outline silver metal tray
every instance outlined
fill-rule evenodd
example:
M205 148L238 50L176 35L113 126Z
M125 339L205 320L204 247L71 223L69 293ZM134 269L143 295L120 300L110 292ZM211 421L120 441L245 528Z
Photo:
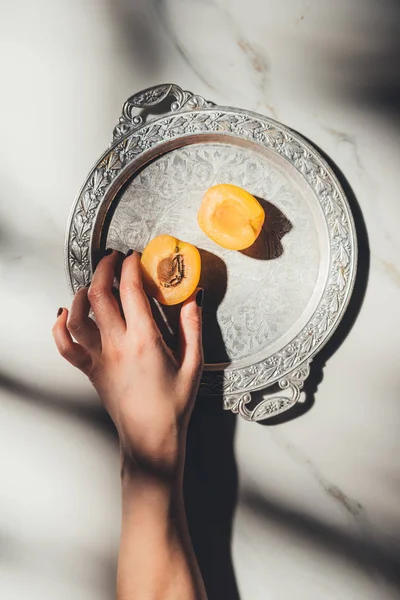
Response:
M204 314L204 341L206 365L200 392L207 395L223 395L224 406L248 420L258 421L274 416L293 406L299 398L312 358L333 333L343 315L352 291L356 270L357 250L354 224L347 200L333 172L316 150L299 135L272 119L241 109L217 106L172 84L162 84L135 94L126 101L111 145L90 172L73 207L68 227L66 243L66 269L72 293L90 282L94 267L105 246L126 252L130 247L141 251L154 235L168 233L198 245L202 255L202 285L206 288ZM211 241L198 227L196 217L202 197L208 188L216 183L233 183L248 190L260 200L267 214L264 230L252 248L242 252L224 250ZM266 397L250 410L251 392L278 384L281 391L272 397Z

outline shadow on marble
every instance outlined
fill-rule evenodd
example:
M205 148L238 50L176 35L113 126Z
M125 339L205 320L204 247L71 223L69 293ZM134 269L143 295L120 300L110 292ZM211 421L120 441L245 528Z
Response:
M400 589L400 545L366 530L365 526L363 533L353 534L331 524L322 521L311 514L300 511L292 506L286 506L262 495L258 491L251 489L244 489L241 493L241 504L255 516L260 518L260 528L263 523L271 522L275 529L278 525L282 530L306 539L317 547L320 547L321 552L339 556L363 571L373 572L378 576L383 578L394 587Z
M261 425L274 426L299 418L311 409L315 402L315 395L319 386L323 379L323 370L327 362L336 352L347 337L356 321L362 306L367 288L370 268L370 253L368 233L362 211L355 195L348 181L343 173L330 157L313 142L304 136L302 136L322 155L337 177L347 197L354 218L358 247L358 261L354 289L347 309L337 329L332 337L313 359L310 369L310 374L304 385L304 400L295 404L293 408L273 418L260 422Z
M117 447L118 439L114 425L99 401L93 402L95 395L80 398L49 389L41 389L0 372L0 391L4 390L15 397L15 402L24 402L32 406L37 406L50 412L56 412L82 421L99 430L100 434L113 438ZM107 552L107 548L101 549L98 556L89 556L85 550L85 557L77 557L76 550L72 555L63 554L63 550L58 547L50 547L42 546L41 551L43 558L47 552L51 553L53 569L55 563L62 574L64 563L68 564L69 573L73 572L76 577L76 581L80 581L82 574L81 564L86 563L91 567L89 573L96 572L96 581L101 582L101 588L105 598L110 598L114 596L117 567L117 556L105 559L103 555ZM20 564L24 569L27 564L34 564L35 548L30 546L29 539L16 540L10 537L2 538L0 532L0 558L3 563L18 567Z
M81 399L62 393L57 390L42 389L21 381L7 374L0 372L0 389L4 390L15 396L17 400L24 401L56 411L70 415L89 422L104 433L116 439L117 441L117 433L113 423L105 410L100 403L100 401L93 402L95 394Z
M110 0L109 5L109 13L111 18L115 23L117 27L119 36L119 42L126 54L128 59L132 62L134 71L138 71L157 80L158 74L163 66L163 52L160 43L160 38L154 25L155 21L154 9L151 2L147 0Z
M369 41L352 52L348 52L345 47L336 46L336 51L325 57L328 67L324 70L332 80L332 72L337 74L333 79L336 90L343 94L359 108L366 108L371 111L380 112L382 117L389 118L400 126L400 73L399 69L400 57L400 2L396 0L382 0L378 3L371 0L366 0L363 5L363 18L361 23L358 14L357 19L352 22L352 26L356 34L364 29Z
M198 397L189 427L185 476L185 500L190 531L194 547L207 592L208 600L220 600L224 598L231 600L240 600L231 554L232 526L237 500L238 479L234 448L234 439L237 420L235 414L222 410L222 402L217 398Z
M71 581L71 573L74 578L74 590L92 587L101 590L96 600L108 600L115 597L116 562L104 554L100 548L98 552L77 546L72 548L67 548L61 540L42 539L38 547L37 541L30 536L23 537L0 532L0 557L3 573L15 571L21 579L32 579L41 578L51 580L54 586L54 593L57 594L57 589L61 589L65 583ZM9 597L6 593L3 597ZM18 597L12 595L12 599Z

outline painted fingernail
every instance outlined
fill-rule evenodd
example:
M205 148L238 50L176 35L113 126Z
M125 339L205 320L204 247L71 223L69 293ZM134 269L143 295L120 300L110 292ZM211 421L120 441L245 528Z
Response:
M63 310L63 309L64 308L60 307L57 312L57 318L62 314Z
M201 289L197 292L196 297L196 303L198 307L202 307L203 306L204 298L204 289Z
M104 255L104 256L108 256L108 255L112 254L113 250L112 248L109 248L105 250Z
M134 251L133 249L129 249L126 255L126 257L128 257L132 255Z

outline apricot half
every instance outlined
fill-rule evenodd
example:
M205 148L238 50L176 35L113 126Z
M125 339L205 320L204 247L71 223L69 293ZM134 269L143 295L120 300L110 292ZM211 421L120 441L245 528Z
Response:
M166 234L162 234L151 240L144 250L141 259L141 266L144 289L148 295L165 305L174 305L185 301L195 290L199 282L201 270L201 260L199 250L193 245Z
M262 207L255 197L240 187L229 184L220 184L209 188L204 197L198 215L198 223L201 228L214 242L227 249L242 250L251 246L260 234L265 218L265 213Z

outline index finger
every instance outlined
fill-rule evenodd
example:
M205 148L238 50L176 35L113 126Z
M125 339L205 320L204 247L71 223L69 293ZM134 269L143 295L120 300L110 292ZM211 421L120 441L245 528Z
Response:
M140 266L140 257L137 251L129 251L123 263L119 288L122 305L128 329L132 327L136 329L140 329L154 332L158 330L152 315L151 308L148 300L143 288Z
M106 251L105 255L100 261L95 270L88 292L88 298L101 334L102 339L113 331L123 332L125 329L125 324L121 316L118 303L112 292L112 287L115 275L117 263L121 256L117 251Z

